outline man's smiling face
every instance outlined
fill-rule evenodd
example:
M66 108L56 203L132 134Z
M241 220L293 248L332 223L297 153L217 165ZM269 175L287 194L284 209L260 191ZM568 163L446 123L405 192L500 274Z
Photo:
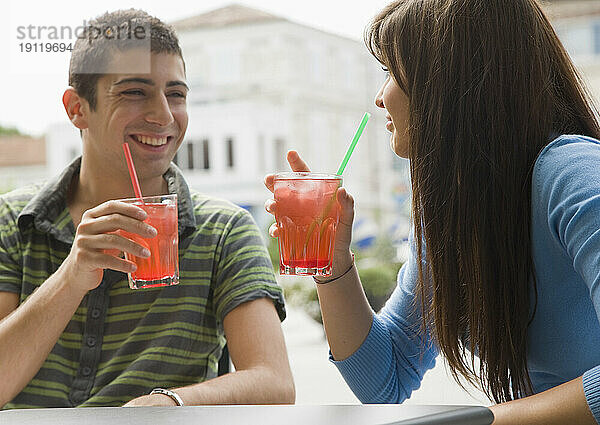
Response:
M95 110L89 112L88 127L84 132L84 158L108 170L126 171L126 165L121 144L126 141L130 146L140 180L161 176L167 169L182 141L187 128L188 120L186 100L188 88L185 82L185 73L183 61L178 55L167 53L152 53L150 74L107 74L100 78L97 85L97 100ZM119 67L124 68L129 62L133 68L138 61L147 60L148 53L142 50L127 50L113 54L112 61L119 61Z

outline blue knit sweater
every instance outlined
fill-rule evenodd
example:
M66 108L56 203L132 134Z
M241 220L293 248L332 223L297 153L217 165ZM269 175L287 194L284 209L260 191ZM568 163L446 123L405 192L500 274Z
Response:
M596 419L600 423L600 284L600 141L584 136L563 135L546 146L536 160L532 180L532 249L537 281L537 307L535 316L528 330L528 369L536 394L583 375L583 385L588 404ZM400 270L396 289L380 313L375 316L367 338L354 354L343 361L333 361L356 396L364 403L401 403L419 387L424 373L434 366L439 351L428 334L420 333L420 308L414 309L413 297L417 274L416 255L414 246L410 258Z

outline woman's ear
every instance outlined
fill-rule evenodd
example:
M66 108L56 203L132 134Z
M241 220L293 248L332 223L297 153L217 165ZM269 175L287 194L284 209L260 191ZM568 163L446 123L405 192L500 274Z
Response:
M81 130L88 128L88 117L89 105L87 101L81 97L73 87L68 87L65 91L62 98L62 101L66 112L74 126Z

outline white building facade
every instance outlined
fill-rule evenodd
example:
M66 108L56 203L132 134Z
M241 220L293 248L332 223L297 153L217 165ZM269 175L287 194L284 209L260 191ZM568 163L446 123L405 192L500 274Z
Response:
M262 225L271 218L263 214L264 201L270 195L262 183L266 173L289 170L284 158L289 149L297 150L314 171L335 173L365 111L370 111L372 117L344 174L344 184L357 200L357 216L377 224L381 232L393 223L399 209L396 200L406 197L406 176L407 162L393 157L389 145L389 136L384 127L384 112L374 106L374 97L384 79L384 74L375 59L370 56L362 42L328 33L242 6L231 6L174 23L186 58L187 76L191 89L188 101L190 121L186 139L177 157L177 162L194 188L203 192L224 197L249 208Z
M600 107L600 0L576 0L574 1L554 1L546 7L558 35L583 77L590 92L597 106Z
M371 112L372 116L344 174L344 184L356 200L355 239L367 239L377 234L385 234L398 241L408 234L409 198L408 161L395 157L389 146L390 135L385 129L385 113L374 105L374 97L384 79L384 73L361 41L332 34L246 7L233 5L173 23L183 50L190 93L188 98L189 128L176 159L191 187L204 193L228 199L249 209L264 230L273 218L263 211L264 200L270 196L262 182L266 173L289 170L284 158L289 149L297 150L315 171L332 173L336 171L365 111ZM596 101L600 100L600 1L554 1L546 6L558 34L583 75ZM79 133L68 121L50 127L47 134L48 172L55 175L81 151Z

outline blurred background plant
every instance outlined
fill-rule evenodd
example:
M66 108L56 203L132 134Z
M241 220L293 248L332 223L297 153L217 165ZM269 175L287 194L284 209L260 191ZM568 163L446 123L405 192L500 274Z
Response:
M0 125L0 136L24 136L24 134L19 131L16 127L12 126L6 126Z

